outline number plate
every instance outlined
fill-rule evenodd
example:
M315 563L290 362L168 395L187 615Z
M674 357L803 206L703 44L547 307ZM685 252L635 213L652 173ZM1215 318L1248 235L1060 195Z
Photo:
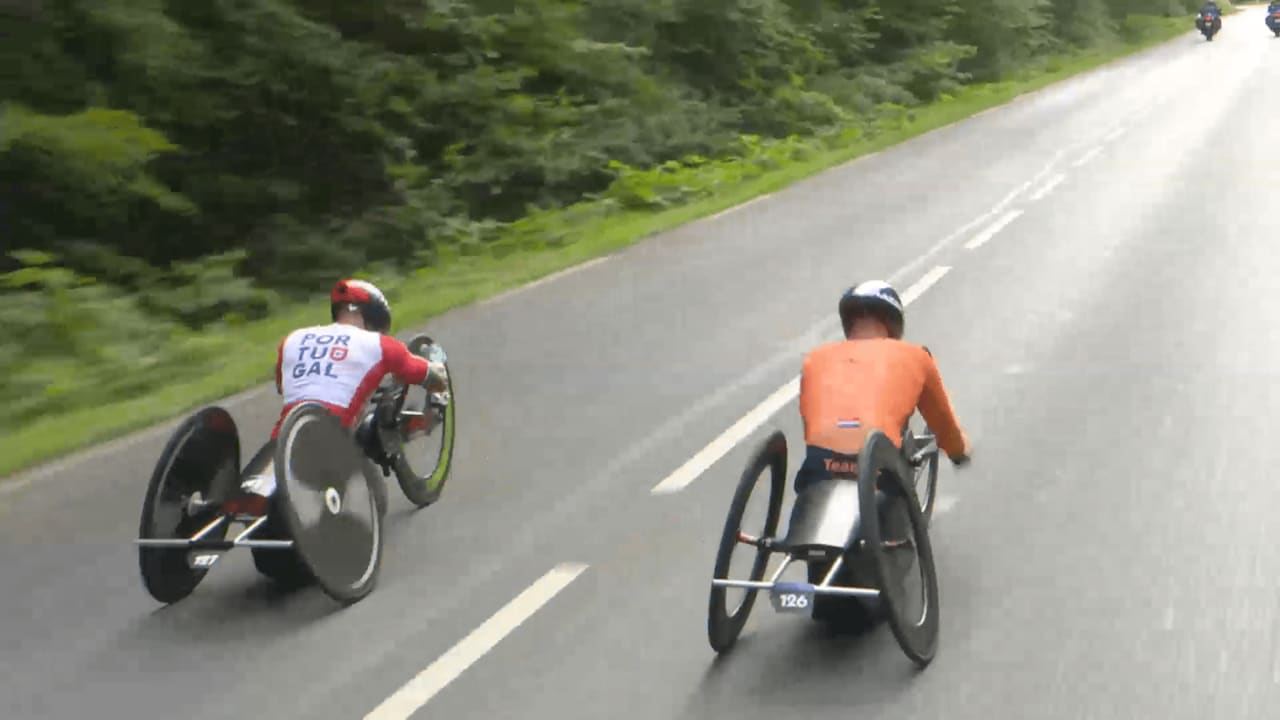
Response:
M771 602L777 612L806 613L812 610L814 595L814 585L808 583L790 582L778 582L771 592Z

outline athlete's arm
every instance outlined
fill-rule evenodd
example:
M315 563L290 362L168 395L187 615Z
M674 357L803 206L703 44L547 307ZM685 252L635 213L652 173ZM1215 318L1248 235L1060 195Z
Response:
M279 343L277 353L277 358L275 366L275 378L277 393L282 395L282 371L283 349L288 336L284 336Z
M925 383L919 403L919 408L930 429L936 436L938 447L954 460L967 455L969 450L967 438L961 428L943 383L937 366L931 354L927 350L924 357L925 373Z
M427 360L410 352L405 344L390 336L384 335L381 339L384 366L387 372L393 375L402 382L410 384L421 384L426 380L430 367Z
M811 407L813 403L812 393L809 387L811 382L809 378L812 364L812 355L806 355L802 364L802 371L800 377L799 402L799 411L802 421L803 429L807 443L809 436L809 418L812 414Z

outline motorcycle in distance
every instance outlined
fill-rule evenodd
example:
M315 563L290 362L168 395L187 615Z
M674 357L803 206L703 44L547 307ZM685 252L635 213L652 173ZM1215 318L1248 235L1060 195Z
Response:
M1210 13L1206 12L1198 15L1196 23L1197 28L1201 31L1207 41L1212 41L1215 34L1221 30L1221 17L1216 17Z
M1272 3L1268 5L1265 21L1268 28L1273 32L1275 36L1280 37L1280 3Z

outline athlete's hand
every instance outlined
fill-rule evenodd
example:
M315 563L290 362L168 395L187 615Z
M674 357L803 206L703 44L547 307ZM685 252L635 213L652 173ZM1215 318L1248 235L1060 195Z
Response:
M960 467L967 465L970 461L974 450L973 445L967 434L962 429L961 433L963 441L963 452L958 456L950 458L955 466Z
M430 392L442 392L448 388L448 377L446 364L447 356L444 350L437 344L433 343L424 348L429 365L429 369L423 384Z

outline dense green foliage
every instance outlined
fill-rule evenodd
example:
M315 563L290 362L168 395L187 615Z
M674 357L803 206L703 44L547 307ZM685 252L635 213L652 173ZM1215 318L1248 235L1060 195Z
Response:
M589 200L594 212L678 203L812 147L799 139L873 132L907 108L934 100L966 83L993 79L1052 53L1134 39L1150 16L1187 15L1196 0L384 0L10 0L0 7L0 308L0 432L15 421L123 394L218 362L200 343L200 330L259 318L298 293L315 293L339 275L375 268L382 276L436 263L442 251L488 252L515 227L529 244L556 239L546 211Z

